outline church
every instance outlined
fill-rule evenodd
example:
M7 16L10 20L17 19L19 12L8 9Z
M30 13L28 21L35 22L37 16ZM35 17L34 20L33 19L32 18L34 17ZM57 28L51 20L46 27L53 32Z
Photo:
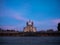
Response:
M33 22L30 20L26 22L26 27L23 28L23 31L26 32L36 32L36 27L34 27Z

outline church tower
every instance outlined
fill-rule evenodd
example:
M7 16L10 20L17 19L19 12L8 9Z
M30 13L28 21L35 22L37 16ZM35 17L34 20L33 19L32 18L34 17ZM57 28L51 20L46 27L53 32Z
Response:
M36 32L36 27L34 27L33 22L30 20L26 23L26 27L24 27L23 31L26 32Z

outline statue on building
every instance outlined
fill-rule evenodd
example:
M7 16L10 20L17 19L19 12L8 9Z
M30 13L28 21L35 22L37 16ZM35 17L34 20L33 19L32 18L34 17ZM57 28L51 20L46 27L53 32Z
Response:
M25 26L23 30L25 32L36 32L36 27L34 27L33 22L29 20L26 24L26 28Z

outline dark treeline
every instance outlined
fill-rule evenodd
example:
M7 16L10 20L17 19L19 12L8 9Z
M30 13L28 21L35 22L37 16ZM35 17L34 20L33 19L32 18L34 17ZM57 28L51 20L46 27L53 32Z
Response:
M5 30L0 28L0 32L24 32L22 31L10 30L9 29ZM58 32L59 30L54 31L53 29L49 29L45 31L44 30L38 31L36 32Z
M5 30L0 28L0 32L18 32L20 31L12 30L8 30L10 29Z
M43 30L35 32L22 32L14 30L5 30L0 28L0 36L60 36L60 23L58 23L57 28L57 30L55 31L52 29L50 29L46 31Z

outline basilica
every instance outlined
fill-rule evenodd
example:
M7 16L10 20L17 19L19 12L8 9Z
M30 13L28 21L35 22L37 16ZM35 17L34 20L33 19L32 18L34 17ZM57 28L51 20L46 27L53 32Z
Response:
M26 27L23 28L23 31L26 32L36 32L36 27L34 27L33 22L30 20L26 22Z

